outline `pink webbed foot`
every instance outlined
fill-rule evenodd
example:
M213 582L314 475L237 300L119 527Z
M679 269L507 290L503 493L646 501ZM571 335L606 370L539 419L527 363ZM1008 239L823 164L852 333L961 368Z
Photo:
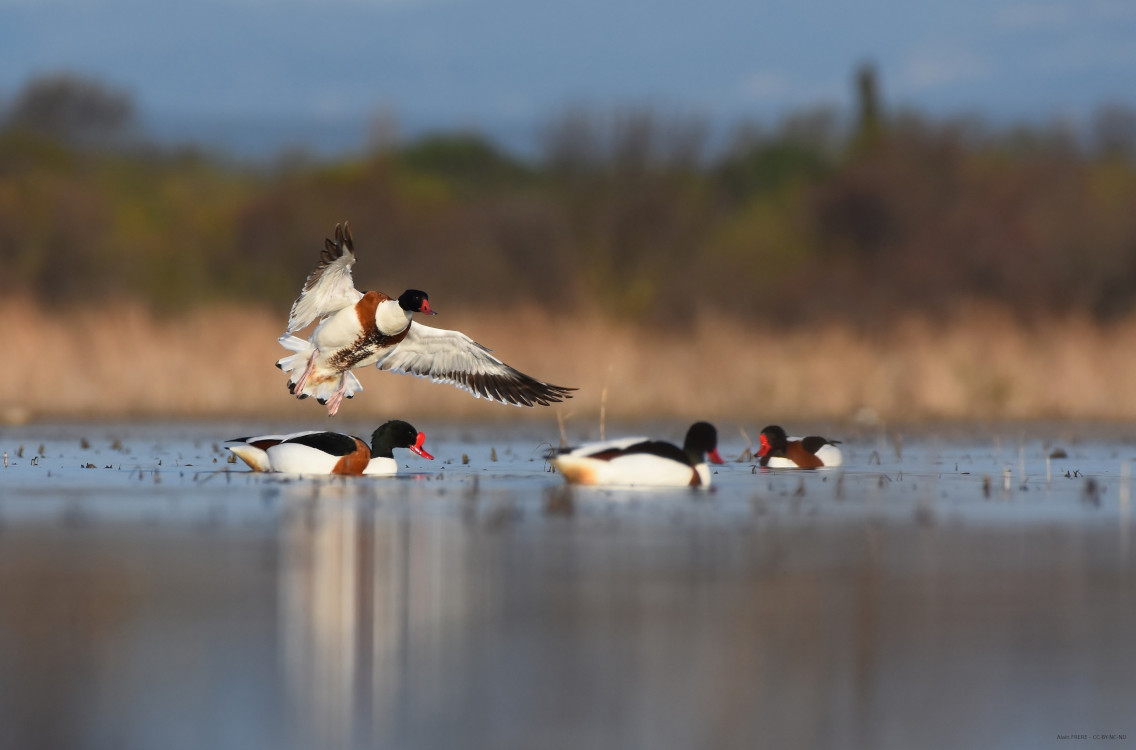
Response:
M337 412L344 399L347 386L347 378L341 375L340 384L336 390L328 400L327 407L329 416L334 416Z

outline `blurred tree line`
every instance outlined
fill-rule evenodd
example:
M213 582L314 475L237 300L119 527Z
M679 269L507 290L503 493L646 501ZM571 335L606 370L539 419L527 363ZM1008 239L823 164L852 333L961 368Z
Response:
M614 317L655 324L681 324L699 310L787 325L832 317L870 328L907 311L943 316L967 301L992 301L1029 316L1085 311L1103 320L1129 314L1136 303L1136 110L1106 105L1081 132L1058 126L990 128L973 119L933 121L912 112L886 113L868 67L857 73L858 111L845 119L826 109L800 112L771 127L750 123L739 126L727 144L713 146L706 123L644 111L564 113L545 126L539 158L519 160L476 133L447 133L375 148L363 155L334 161L282 158L273 165L245 165L194 149L149 147L137 132L131 97L87 79L64 75L36 79L3 108L0 124L0 293L29 295L53 306L87 305L128 297L168 312L223 300L270 304L285 313L337 220L350 219L360 254L357 285L396 293L407 287L425 288L442 310L454 298L500 308L528 302L564 312L592 306Z

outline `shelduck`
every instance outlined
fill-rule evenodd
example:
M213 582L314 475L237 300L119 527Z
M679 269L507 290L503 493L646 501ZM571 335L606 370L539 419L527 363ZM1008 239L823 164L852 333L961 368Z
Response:
M372 365L382 370L428 378L433 382L451 384L486 400L521 406L548 405L569 398L575 389L542 382L515 369L495 357L491 351L460 332L424 326L413 320L413 314L435 315L426 292L410 289L396 299L376 291L360 292L353 284L352 269L356 259L350 227L346 222L335 227L335 240L327 239L317 268L309 275L290 313L287 330L278 342L294 354L279 359L276 366L288 374L288 390L301 399L313 396L334 416L345 398L351 398L363 388L351 370ZM318 320L317 324L307 340L293 334Z
M370 448L361 438L340 433L323 431L306 431L280 435L268 435L239 438L227 441L226 447L255 471L323 475L333 474L356 475L392 475L397 473L398 465L393 456L393 448L405 448L426 459L434 459L423 447L425 435L403 420L390 420L373 431Z
M772 468L816 468L840 466L842 462L842 454L837 441L818 436L798 437L788 437L784 429L776 424L763 428L760 437L761 444L758 453L760 466Z
M688 429L682 449L668 442L639 437L585 444L577 447L554 449L545 456L570 484L617 486L667 487L692 486L708 487L711 483L711 474L706 460L716 464L724 463L717 450L717 430L708 422L696 422Z

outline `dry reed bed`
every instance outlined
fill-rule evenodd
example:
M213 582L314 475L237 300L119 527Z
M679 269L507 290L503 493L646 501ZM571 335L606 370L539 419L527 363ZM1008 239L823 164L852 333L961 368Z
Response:
M575 317L553 317L535 310L490 314L455 311L430 322L459 328L495 350L506 361L534 376L581 388L576 398L557 409L565 418L594 421L605 403L607 419L699 416L757 422L774 419L839 419L868 415L884 420L935 418L1136 418L1136 389L1128 383L1136 365L1136 318L1105 328L1079 317L1026 326L995 310L974 310L942 325L914 317L866 337L838 324L808 330L778 331L716 317L699 320L690 331L652 330ZM43 418L236 417L290 420L326 419L325 412L312 400L300 402L286 394L284 377L272 364L284 352L276 343L284 317L259 309L209 309L167 321L127 303L85 312L56 313L22 301L0 303L10 365L0 372L0 419L11 422ZM354 421L394 416L469 419L555 419L555 411L505 408L420 379L367 370L359 374L365 390L341 412Z

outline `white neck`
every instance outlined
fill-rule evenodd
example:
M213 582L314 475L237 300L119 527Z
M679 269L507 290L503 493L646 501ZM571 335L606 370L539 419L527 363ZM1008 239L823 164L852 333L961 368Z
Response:
M383 334L390 335L399 333L405 329L411 320L412 313L403 309L397 300L386 300L377 306L375 314L376 325Z

